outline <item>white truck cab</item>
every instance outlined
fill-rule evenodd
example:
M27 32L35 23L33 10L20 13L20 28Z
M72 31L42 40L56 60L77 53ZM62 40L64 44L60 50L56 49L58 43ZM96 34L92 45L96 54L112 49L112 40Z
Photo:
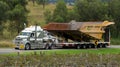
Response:
M31 26L27 28L26 28L20 32L18 36L16 36L15 40L14 38L15 49L23 49L27 50L31 49L40 48L51 49L53 46L54 42L56 38L51 35L46 31L45 31L39 26Z

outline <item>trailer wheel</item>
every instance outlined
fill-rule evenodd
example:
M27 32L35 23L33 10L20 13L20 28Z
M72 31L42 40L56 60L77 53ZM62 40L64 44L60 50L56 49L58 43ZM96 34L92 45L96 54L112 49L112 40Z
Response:
M31 49L30 44L26 44L25 46L25 50L30 50Z
M76 48L79 49L82 47L79 45L77 45Z
M92 45L90 44L89 43L88 48L92 48Z
M100 44L99 47L102 48L103 46L103 44Z
M49 49L49 44L46 44L45 49Z
M103 46L101 43L97 45L97 48L102 48Z
M101 47L106 48L107 46L107 44L103 44L103 46Z
M86 49L87 46L84 44L82 46L83 49Z

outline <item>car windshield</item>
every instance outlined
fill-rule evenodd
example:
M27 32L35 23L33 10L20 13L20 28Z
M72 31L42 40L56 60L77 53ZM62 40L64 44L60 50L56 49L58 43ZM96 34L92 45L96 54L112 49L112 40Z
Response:
M29 32L21 32L20 35L26 36L30 36L31 33Z

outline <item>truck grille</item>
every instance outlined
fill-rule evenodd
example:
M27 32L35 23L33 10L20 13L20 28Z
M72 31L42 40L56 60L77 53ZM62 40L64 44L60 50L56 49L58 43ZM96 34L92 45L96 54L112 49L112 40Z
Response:
M22 40L22 39L18 37L18 38L15 39L15 43L18 47L19 46Z
M16 38L16 41L21 41L23 39L18 38L20 39Z

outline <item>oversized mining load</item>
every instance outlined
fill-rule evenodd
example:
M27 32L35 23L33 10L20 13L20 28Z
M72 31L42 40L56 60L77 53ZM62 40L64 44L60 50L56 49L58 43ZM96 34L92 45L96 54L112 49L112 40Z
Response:
M69 23L50 23L44 27L44 29L58 36L65 37L63 38L69 39L80 42L82 41L89 42L91 40L101 40L102 39L102 35L106 32L106 33L110 33L106 31L107 27L112 24L114 24L114 22L110 22L106 21L102 22L80 22L72 21Z
M44 30L46 30L51 33L55 35L57 37L58 41L59 42L55 44L59 44L56 46L69 47L74 47L78 49L81 48L87 48L102 47L106 47L110 45L110 32L109 25L111 25L115 23L113 22L106 21L102 22L80 22L72 21L69 23L50 23L44 27Z

